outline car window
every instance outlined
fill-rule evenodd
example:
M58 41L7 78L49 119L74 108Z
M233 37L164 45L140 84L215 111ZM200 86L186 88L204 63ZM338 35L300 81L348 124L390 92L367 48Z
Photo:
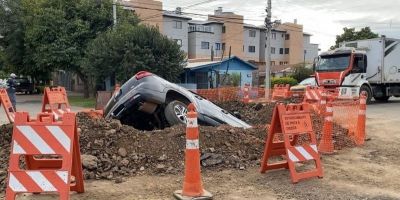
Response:
M300 85L315 85L315 79L313 78L308 78L306 79L301 82L300 81Z

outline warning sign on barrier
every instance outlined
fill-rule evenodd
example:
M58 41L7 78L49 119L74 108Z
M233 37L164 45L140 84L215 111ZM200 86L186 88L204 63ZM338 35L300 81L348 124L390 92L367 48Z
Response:
M299 180L307 178L316 177L322 178L323 175L321 162L317 147L316 137L313 131L309 105L307 103L303 104L293 104L286 106L282 104L275 105L272 121L265 143L265 147L261 165L261 173L264 173L268 170L284 168L289 169L292 180L293 183L297 183ZM295 163L314 160L315 168L307 171L297 172ZM270 163L270 158L274 157L279 156L286 160L275 163ZM302 138L302 142L300 145L298 142L300 136L307 136ZM279 137L280 134L284 137Z
M310 115L304 114L300 114L296 115L282 115L282 120L283 124L284 132L290 134L305 132L310 132L314 130L312 130L311 119Z

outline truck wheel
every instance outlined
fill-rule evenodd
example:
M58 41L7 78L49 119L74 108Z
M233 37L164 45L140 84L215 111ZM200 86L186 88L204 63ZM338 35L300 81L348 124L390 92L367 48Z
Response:
M390 96L384 96L380 97L375 97L373 98L377 101L383 102L387 102L389 100Z
M371 102L372 97L372 93L369 87L365 85L361 86L360 90L360 94L364 91L366 92L367 98L367 104L370 104Z
M170 126L172 126L182 124L186 124L187 116L187 105L183 103L180 101L175 100L170 102L169 102L165 108L164 112L165 114L166 119Z

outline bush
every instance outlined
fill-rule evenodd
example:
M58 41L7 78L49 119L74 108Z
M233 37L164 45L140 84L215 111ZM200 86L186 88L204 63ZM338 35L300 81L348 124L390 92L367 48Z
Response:
M300 65L295 65L293 68L293 72L294 70L292 77L296 79L296 80L300 82L304 80L305 79L310 78L311 75L314 74L313 70L304 66L303 64L298 64Z
M289 84L291 86L297 85L298 84L297 80L291 77L283 77L279 78L272 78L271 83L271 87L274 87L275 84L282 84L284 85Z

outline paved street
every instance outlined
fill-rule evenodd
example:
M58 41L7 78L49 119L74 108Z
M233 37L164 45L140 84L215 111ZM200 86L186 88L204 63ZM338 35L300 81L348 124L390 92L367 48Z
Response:
M30 116L34 117L40 112L42 103L42 95L31 95L17 94L17 111L22 112L22 111L29 112ZM3 109L1 107L0 112L0 124L8 123L8 120ZM76 107L72 107L72 111L76 111L75 112L83 110L85 108Z

